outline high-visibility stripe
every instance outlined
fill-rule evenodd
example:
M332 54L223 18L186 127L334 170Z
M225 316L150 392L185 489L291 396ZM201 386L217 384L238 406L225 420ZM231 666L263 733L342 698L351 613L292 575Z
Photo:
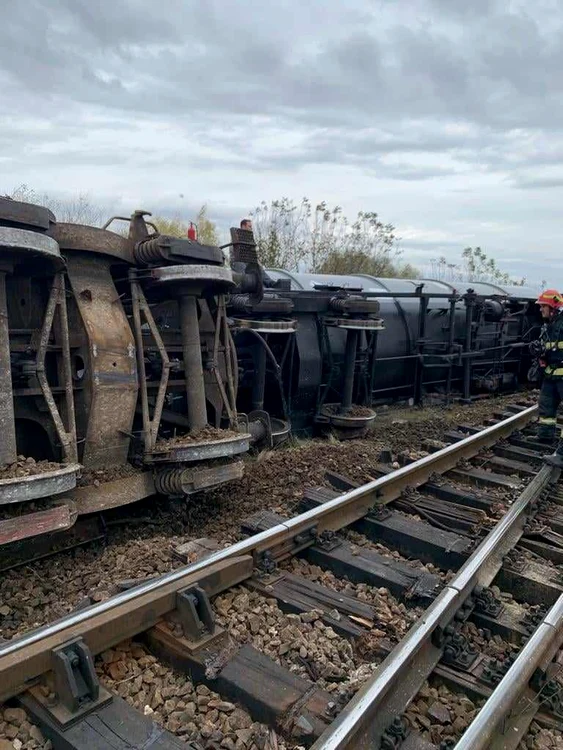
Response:
M556 418L548 417L540 417L539 419L539 423L542 424L553 425L557 424L557 420Z
M550 365L548 365L545 369L545 373L546 375L563 376L563 367L556 368Z
M545 349L548 350L554 349L563 350L563 341L549 341L545 343Z

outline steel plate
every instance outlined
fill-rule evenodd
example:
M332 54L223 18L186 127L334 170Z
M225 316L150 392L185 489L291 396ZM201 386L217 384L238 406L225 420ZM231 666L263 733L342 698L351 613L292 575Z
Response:
M69 223L58 223L51 229L50 234L58 243L63 252L69 250L89 252L115 257L119 260L129 264L133 264L133 242L127 238L113 232L96 227Z
M150 269L150 278L155 282L162 284L192 284L196 287L203 287L212 286L215 288L222 288L226 290L234 286L231 269L225 266L199 265L179 265L159 267Z
M38 205L5 198L0 198L0 224L7 222L26 226L37 231L44 231L49 229L49 227L55 223L55 217L53 213L45 207Z
M326 409L337 404L325 404L321 409L321 415L327 419L332 426L336 427L352 429L365 426L374 421L377 415L375 411L372 411L372 416L348 416L330 413L326 413Z
M27 253L37 254L62 263L62 259L58 243L50 236L29 230L10 227L0 226L0 249L7 250L16 254Z
M233 321L235 327L242 330L247 329L251 329L257 332L264 333L294 333L297 329L297 321L293 320L258 320L234 318Z
M27 501L58 494L75 488L77 475L81 468L80 464L72 464L55 471L28 476L0 480L0 505Z
M249 451L251 434L243 434L239 436L213 441L192 442L185 445L175 445L166 450L155 450L145 454L144 459L147 463L180 462L190 462L206 460L239 454Z
M328 325L347 330L386 330L382 319L348 319L344 318L340 319L330 319L328 318L323 321Z

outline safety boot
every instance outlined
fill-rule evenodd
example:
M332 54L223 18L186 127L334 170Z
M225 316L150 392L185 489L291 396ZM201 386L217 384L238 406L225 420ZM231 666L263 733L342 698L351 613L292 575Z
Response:
M543 456L543 462L551 466L559 469L563 469L563 455L557 452L550 455Z

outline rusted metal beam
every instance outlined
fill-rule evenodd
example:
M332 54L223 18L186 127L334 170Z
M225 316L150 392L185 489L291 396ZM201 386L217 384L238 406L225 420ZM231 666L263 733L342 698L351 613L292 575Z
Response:
M6 272L0 268L0 361L5 364L0 368L0 433L2 437L0 441L0 468L4 466L15 462L17 458L16 440L10 359L9 324L8 318L6 288Z
M191 430L196 431L206 426L207 422L207 410L206 406L202 359L196 297L187 294L180 297L179 301L180 321L182 334L183 358L186 383L186 392L188 416Z
M75 488L69 494L76 506L77 513L81 515L103 511L135 502L156 493L153 475L150 471L141 471L129 476L101 483L97 485L92 484Z
M167 351L145 296L140 285L135 277L131 274L132 309L134 326L133 330L136 342L137 356L137 364L140 384L144 442L145 452L153 451L156 444L170 374L171 364ZM145 353L141 320L141 312L143 314L161 359L162 369L152 419L150 415L146 375L145 368Z
M87 407L88 419L82 426L82 452L81 463L88 469L101 468L109 464L126 463L130 442L130 437L138 396L138 382L134 340L131 328L110 271L111 259L101 254L92 252L87 253L69 252L67 256L67 274L81 320L75 320L77 329L84 329L86 338L82 353L84 357L84 375L81 381L82 387L74 392L78 414Z
M54 277L42 325L39 344L36 355L36 373L38 381L61 444L65 461L69 463L77 463L77 452L74 405L70 367L70 355L68 335L68 320L66 314L66 301L64 301L64 278L62 273L57 273ZM48 343L54 323L57 308L61 308L64 303L64 310L61 314L61 329L66 327L66 332L62 334L63 358L65 365L63 370L65 381L64 385L67 410L66 416L68 427L64 423L54 398L46 373L46 356Z
M76 517L76 510L70 504L62 504L48 509L5 519L0 522L0 546L38 535L68 529L74 524Z

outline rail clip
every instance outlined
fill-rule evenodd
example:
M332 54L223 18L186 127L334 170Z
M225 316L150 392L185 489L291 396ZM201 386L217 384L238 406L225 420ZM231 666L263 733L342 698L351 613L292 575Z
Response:
M200 641L205 638L214 635L216 627L213 611L208 597L204 589L196 584L177 593L176 601L176 605L185 638L194 641Z

